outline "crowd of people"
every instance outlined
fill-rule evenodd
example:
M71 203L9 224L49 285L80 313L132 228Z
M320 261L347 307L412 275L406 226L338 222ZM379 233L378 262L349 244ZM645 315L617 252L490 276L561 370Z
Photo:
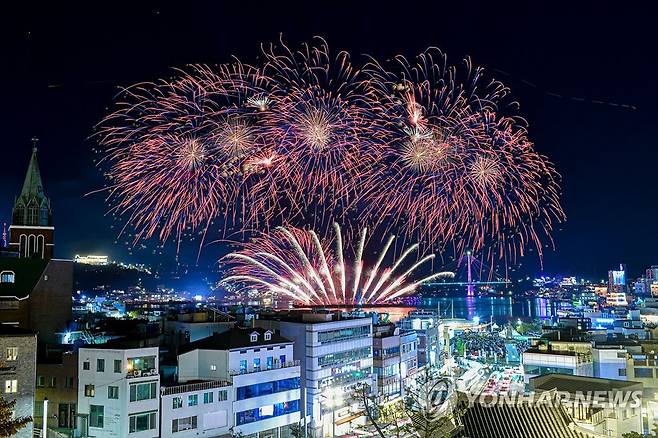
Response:
M501 335L501 331L465 331L452 338L454 355L463 355L474 358L503 359L511 353L509 347L515 350L510 360L518 360L518 356L530 346L530 341L522 339L507 339Z

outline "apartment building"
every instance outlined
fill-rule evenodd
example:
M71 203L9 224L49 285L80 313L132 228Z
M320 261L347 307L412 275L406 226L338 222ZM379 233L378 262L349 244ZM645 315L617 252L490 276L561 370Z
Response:
M78 432L82 437L91 436L100 438L109 437L153 438L160 436L159 423L159 404L160 383L158 363L159 355L157 347L127 348L119 341L95 345L88 345L78 350Z

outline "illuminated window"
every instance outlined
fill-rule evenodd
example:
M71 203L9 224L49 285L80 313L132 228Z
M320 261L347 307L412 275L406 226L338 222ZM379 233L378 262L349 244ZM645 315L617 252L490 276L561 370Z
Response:
M14 283L15 281L15 273L12 271L2 271L0 274L0 283Z
M95 395L95 386L92 384L86 384L84 388L84 392L86 397L94 397Z
M5 383L5 393L9 394L10 393L17 393L17 380L13 379L15 380L6 380Z
M6 350L6 360L9 361L16 361L18 357L18 347L8 347Z

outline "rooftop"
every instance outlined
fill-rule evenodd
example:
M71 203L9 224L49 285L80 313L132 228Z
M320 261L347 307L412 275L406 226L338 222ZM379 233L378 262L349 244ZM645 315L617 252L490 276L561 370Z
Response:
M362 320L370 322L373 320L368 316L356 316L343 313L339 311L325 310L316 310L312 311L299 309L299 310L274 311L267 313L259 313L259 319L274 320L288 322L310 324L317 324L341 321L349 321Z
M574 393L578 391L603 391L607 393L607 391L623 391L642 390L642 383L638 382L600 378L559 374L547 374L531 378L529 382L530 388L539 391L547 391L555 389L563 392Z
M220 351L250 347L255 347L265 345L273 345L278 344L291 343L292 341L272 331L261 328L247 328L237 327L221 333L216 333L209 337L183 345L180 349L180 354L195 350L220 350ZM252 342L251 333L257 333L256 340ZM265 340L265 333L270 332L270 339Z
M4 337L11 336L36 336L36 333L32 331L5 324L0 324L0 336Z
M14 283L8 282L0 283L0 297L12 297L23 298L29 296L37 284L48 263L47 260L32 258L0 257L0 272L5 271L10 271L14 273Z
M467 408L462 418L463 428L462 436L466 437L511 438L523 437L544 438L583 438L591 436L595 436L575 427L568 415L560 405L554 405L550 403L534 404L527 403L510 405L501 403L492 406L476 403L472 406Z

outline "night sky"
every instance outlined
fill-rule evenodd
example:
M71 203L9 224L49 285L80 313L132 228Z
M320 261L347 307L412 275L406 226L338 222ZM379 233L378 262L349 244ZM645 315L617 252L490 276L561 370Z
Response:
M637 10L626 15L617 8L604 10L599 2L595 8L578 10L556 5L554 9L515 6L492 8L470 2L462 9L444 2L407 2L352 5L333 2L310 2L305 6L236 1L199 3L185 2L185 6L170 7L148 2L133 2L125 7L111 1L105 6L66 6L64 2L50 2L46 7L31 5L25 11L3 11L0 39L2 102L0 113L2 168L0 179L0 220L9 222L14 196L19 193L30 154L30 137L40 137L39 157L46 190L52 202L56 231L56 255L71 258L75 253L104 252L121 259L129 259L125 245L114 245L117 229L111 229L102 195L83 196L103 186L102 178L92 163L93 127L108 110L119 87L170 75L172 68L191 63L223 63L233 54L250 63L257 56L260 43L277 40L280 32L292 47L317 35L327 39L332 50L349 50L357 63L361 53L385 58L397 52L411 57L431 45L442 48L454 64L467 55L511 88L530 127L530 135L538 150L552 159L563 178L563 204L568 220L555 236L557 251L547 253L544 262L545 273L600 275L622 260L635 275L651 264L658 264L657 113L655 24L652 14ZM539 267L533 254L522 261L533 274ZM132 260L151 260L149 252L137 253ZM203 253L213 258L213 248Z

